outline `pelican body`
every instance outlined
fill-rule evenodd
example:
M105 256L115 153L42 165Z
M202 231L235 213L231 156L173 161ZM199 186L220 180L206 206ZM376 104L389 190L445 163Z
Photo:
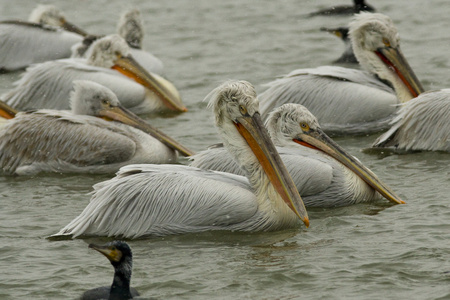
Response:
M443 151L450 152L450 89L444 89L439 91L427 92L422 94L416 98L411 100L402 106L392 123L392 127L374 142L373 147L378 148L389 148L397 151Z
M369 72L339 67L325 66L314 69L300 69L292 72L286 76L268 84L269 88L260 95L261 113L265 116L276 107L286 103L297 103L306 106L317 118L326 133L336 135L367 134L387 129L399 103L405 102L424 92L421 84L410 67L399 48L399 37L391 19L381 14L362 13L355 16L350 25L350 34L355 55L362 67ZM394 95L391 86L395 91Z
M304 107L298 104L286 104L271 112L266 124L272 139L298 190L304 202L306 207L332 207L345 206L365 202L371 202L380 198L380 192L389 200L395 203L405 203L399 198L369 170L323 133L315 117ZM223 147L213 147L191 157L191 166L243 175L243 171L226 151Z
M23 21L13 20L0 22L0 70L5 71L13 71L23 69L32 64L63 58L67 58L71 56L71 47L76 44L82 41L84 32L80 29L67 21L63 14L56 7L49 5L39 5L30 15L29 21Z
M71 46L82 41L83 37L77 34L63 30L34 23L30 23L21 21L4 21L0 23L0 70L5 71L13 71L23 69L32 64L63 58L67 58L71 56Z
M172 84L158 75L148 72L139 65L129 53L129 47L122 38L117 35L110 35L98 40L92 45L93 49L88 59L67 59L51 61L35 65L27 69L22 78L16 83L16 87L0 96L7 104L20 110L48 108L53 109L69 109L69 103L63 99L68 99L72 86L72 81L81 79L94 81L111 89L117 96L123 106L136 113L179 112L187 111L181 100L179 93Z
M96 83L87 81L75 81L71 101L72 111L44 110L17 113L15 117L9 120L0 130L0 165L4 174L31 175L41 172L74 173L114 173L122 166L134 163L175 163L177 159L177 150L184 148L158 131L132 113L121 107L117 97L108 89ZM167 139L165 143L161 142L161 137Z
M92 199L83 212L54 236L120 236L126 238L133 238L215 230L262 231L295 227L299 225L299 218L308 226L309 221L301 199L262 123L258 110L258 103L253 86L244 81L229 81L212 91L209 106L214 109L217 127L227 148L246 172L247 177L219 172L208 171L181 165L130 165L122 168L113 179L95 185Z

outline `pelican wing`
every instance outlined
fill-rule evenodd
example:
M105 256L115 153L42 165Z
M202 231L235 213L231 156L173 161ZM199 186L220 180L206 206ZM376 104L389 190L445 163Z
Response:
M121 169L115 178L95 185L92 199L88 205L81 214L54 236L67 235L77 236L85 235L115 236L129 238L134 238L152 235L163 235L224 229L239 230L241 222L245 222L256 214L257 208L255 197L245 178L231 174L217 173L179 165L129 165Z
M91 66L87 65L84 59L65 59L63 60L51 61L29 67L20 80L15 83L16 87L0 97L1 99L14 108L22 110L47 108L54 109L69 109L69 98L73 85L73 80L91 80L101 84L111 89L117 96L122 105L128 108L139 105L146 96L146 91L143 86L113 70Z
M134 59L146 70L159 75L164 75L164 66L162 61L150 53L146 51L139 49L134 48L130 48L130 52Z
M301 196L305 202L308 202L307 196L319 194L326 190L331 186L333 179L333 169L328 160L324 158L320 160L320 155L316 154L316 150L305 149L303 151L296 148L276 147L293 180ZM190 157L191 162L191 166L208 170L212 170L231 173L241 175L245 175L243 171L239 166L232 158L228 151L223 147L214 147Z
M16 118L10 120L0 132L0 164L4 172L9 173L31 174L39 170L69 172L79 167L93 166L96 172L100 170L100 165L105 165L125 162L133 156L136 150L136 144L131 135L125 130L111 122L88 116L74 116L67 112L41 110L37 112L17 114ZM119 168L115 165L115 169L110 169L106 172L113 172Z
M401 109L396 117L392 122L393 126L387 132L382 135L374 142L373 147L391 147L402 150L419 150L442 151L450 151L450 88L437 91L424 93L406 103Z
M34 24L17 22L0 22L0 69L11 71L24 68L31 64L36 63L63 58L70 57L71 53L71 46L76 43L82 41L82 36L62 30L51 29Z
M397 108L398 100L392 89L379 81L371 75L362 71L337 67L325 66L314 69L304 69L296 70L287 75L268 84L269 88L259 96L261 113L266 115L273 109L286 103L296 103L304 105L316 116L324 130L328 133L335 134L348 133L352 134L374 132L388 127L389 122Z

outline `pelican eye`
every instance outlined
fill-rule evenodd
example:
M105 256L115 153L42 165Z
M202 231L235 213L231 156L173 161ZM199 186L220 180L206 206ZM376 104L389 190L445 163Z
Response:
M103 99L102 102L102 104L109 106L110 106L110 104L109 100Z
M115 51L114 54L119 58L123 57L122 56L121 52L119 51Z
M391 45L389 39L385 38L382 39L382 40L384 44L386 47L390 47Z
M306 123L300 123L300 127L301 127L303 131L309 131L310 128L308 124Z
M243 115L247 115L247 113L248 113L246 108L242 105L240 105L239 108L240 113Z

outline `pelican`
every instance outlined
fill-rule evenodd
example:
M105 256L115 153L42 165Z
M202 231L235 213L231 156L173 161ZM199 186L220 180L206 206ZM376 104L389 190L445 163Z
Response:
M179 93L172 84L158 75L147 72L137 63L129 53L129 48L125 41L118 35L110 35L96 41L93 45L92 53L88 59L67 59L51 61L29 67L22 78L15 83L16 87L0 96L7 104L20 110L41 108L62 109L69 109L69 103L63 99L68 99L72 86L72 81L78 79L84 79L97 82L109 88L117 95L123 106L136 113L179 112L187 111L181 100Z
M317 120L304 106L297 104L286 104L272 111L266 123L266 127L302 198L306 207L331 207L344 206L364 202L370 202L379 198L380 194L396 204L405 203L383 183L367 168L326 135L321 129ZM191 166L212 170L227 172L241 175L243 172L223 147L215 147L199 153L191 157Z
M208 106L214 110L216 126L228 150L242 168L246 170L246 177L226 173L209 171L182 165L130 165L122 168L113 179L95 185L93 197L81 214L54 236L120 236L126 238L135 238L147 236L159 236L213 230L260 231L275 230L299 226L299 217L308 227L309 221L303 203L262 122L258 109L258 102L254 88L250 83L243 81L229 81L216 88L206 97L212 97Z
M47 5L40 5L30 15L29 22L13 20L5 21L0 22L0 70L5 71L11 71L23 69L32 64L63 58L67 58L71 56L71 47L75 44L80 43L86 33L74 25L68 22L64 16L58 9L53 6Z
M309 16L322 16L351 15L366 11L367 12L375 12L375 9L370 5L366 3L365 4L365 0L353 0L354 4L353 6L341 5L330 7L332 8L324 9L320 10L316 12L310 13Z
M348 34L349 30L348 27L328 28L323 27L322 26L321 31L325 31L333 34L339 38L344 42L345 46L345 50L343 54L338 59L333 62L335 63L358 63L358 62L353 52L353 49Z
M390 18L381 14L359 13L350 24L350 34L355 55L362 66L372 74L363 71L333 66L325 66L314 69L300 69L292 72L286 76L268 84L269 88L260 95L261 109L262 115L266 115L274 108L286 103L298 103L304 105L317 117L325 132L335 135L364 134L380 131L389 128L389 122L392 118L398 104L410 100L423 92L422 86L400 50L398 33ZM394 88L396 95L394 95L390 86ZM382 83L378 78L390 84Z
M76 173L94 173L98 174L115 172L124 165L135 163L175 163L177 159L177 149L184 155L191 155L192 152L154 128L138 117L121 106L116 96L108 89L96 83L88 81L74 81L74 90L71 96L71 111L50 110L46 109L28 112L19 112L0 129L0 165L4 174L31 175L41 172Z
M378 138L371 147L377 148L389 148L401 151L418 151L422 150L431 151L443 151L450 152L450 89L442 89L442 90L423 93L416 98L404 104L392 122L392 127Z
M163 75L164 66L161 60L150 53L142 49L142 45L144 36L144 27L139 10L133 9L124 13L119 20L117 27L117 32L127 43L130 47L130 53L139 64L146 70L159 75ZM89 56L92 43L100 36L87 35L82 42L75 44L72 48L72 58L84 58Z

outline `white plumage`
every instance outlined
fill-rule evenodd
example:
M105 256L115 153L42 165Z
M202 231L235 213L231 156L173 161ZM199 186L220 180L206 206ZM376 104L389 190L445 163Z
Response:
M404 104L392 122L392 126L387 132L383 134L374 142L373 147L382 148L389 148L402 151L418 151L422 150L431 151L445 151L450 152L450 89L443 89L443 90L428 92L424 93Z
M94 81L109 88L117 95L123 106L137 113L143 113L173 111L186 111L178 92L172 84L158 75L149 73L140 67L129 54L129 47L122 38L117 35L111 35L94 42L91 54L88 59L71 59L57 60L35 65L27 69L22 78L16 83L16 87L0 97L11 106L20 110L45 108L58 109L68 109L69 104L67 100L72 87L72 81L81 79Z
M302 69L296 70L280 79L268 84L269 88L260 95L261 109L262 114L266 115L276 107L286 103L297 103L306 106L318 119L327 133L336 135L369 133L386 129L399 103L407 101L421 93L423 89L400 50L398 33L392 22L388 17L381 14L362 13L355 16L350 25L350 34L355 55L362 67L370 72L331 66L327 66L314 69ZM387 82L394 88L396 95L392 91L391 87L378 80L379 78Z
M133 114L124 111L116 97L110 90L93 82L76 80L71 98L72 111L50 110L46 109L19 113L5 124L0 131L0 165L4 173L10 174L27 175L43 172L74 173L114 173L122 166L133 163L175 163L177 159L177 152L159 141L158 139L133 126L147 130L150 126ZM118 120L113 122L106 121L100 118Z
M381 182L370 171L366 171L362 174L354 171L356 167L362 170L367 169L323 134L316 119L304 106L297 104L286 104L272 111L268 118L266 124L272 139L296 186L304 202L306 207L333 207L349 205L364 202L371 202L381 197L367 182L377 185ZM235 162L223 147L213 147L191 157L191 166L243 175L244 171ZM302 140L302 135L309 135L318 141L314 146ZM393 194L391 201L401 203L401 200L392 201L399 198Z
M212 92L210 106L214 109L217 127L227 147L238 162L247 172L247 178L231 174L207 171L185 166L163 165L130 165L121 169L113 179L95 185L92 199L82 213L56 235L83 236L119 236L129 238L134 238L151 235L162 235L211 230L235 230L250 231L273 230L298 226L298 216L308 225L308 219L300 198L261 122L258 110L258 103L254 89L249 83L232 81L224 84Z

